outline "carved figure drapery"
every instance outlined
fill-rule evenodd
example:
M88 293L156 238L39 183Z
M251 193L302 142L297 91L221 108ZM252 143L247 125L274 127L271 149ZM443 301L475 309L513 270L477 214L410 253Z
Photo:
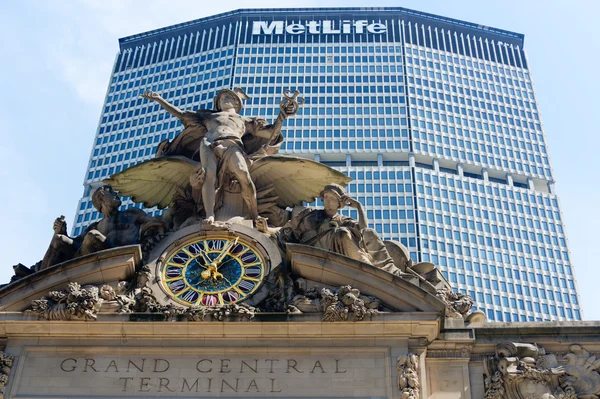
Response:
M54 235L41 264L40 270L71 259L75 257L82 256L105 249L121 246L140 243L145 236L150 235L150 231L157 233L166 231L166 224L150 216L140 209L132 208L120 211L121 200L112 187L106 185L97 189L92 196L92 202L94 206L103 216L100 220L91 224L78 237L68 237L67 232L67 227L64 217L57 218L53 224Z

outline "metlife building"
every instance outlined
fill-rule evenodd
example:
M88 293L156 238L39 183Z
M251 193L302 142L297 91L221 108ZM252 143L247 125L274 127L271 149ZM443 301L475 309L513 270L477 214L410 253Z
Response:
M84 195L80 201L73 230L75 236L99 216L91 204L91 188L110 175L154 156L157 143L182 131L179 122L154 104L138 96L145 89L153 89L182 109L212 108L212 99L221 88L242 87L251 97L241 114L275 120L283 89L299 90L306 100L298 115L285 121L282 153L315 159L343 171L355 180L349 186L350 193L366 206L371 224L384 239L398 240L408 247L414 260L437 263L453 286L471 295L490 320L508 321L581 320L581 312L560 209L553 187L553 174L521 34L400 8L321 9L267 9L239 10L135 35L121 39L84 182ZM134 206L128 200L122 206Z

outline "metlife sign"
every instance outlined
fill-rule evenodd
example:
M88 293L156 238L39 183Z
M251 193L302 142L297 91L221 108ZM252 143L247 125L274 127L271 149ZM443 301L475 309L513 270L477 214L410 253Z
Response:
M352 21L348 20L340 21L327 20L317 21L307 21L303 24L299 23L290 23L274 20L276 21L253 21L252 30L252 35L281 35L285 33L292 35L298 35L306 33L315 35L328 34L361 34L365 33L378 34L382 34L387 32L387 27L385 24L376 22L370 23L366 20L358 20Z

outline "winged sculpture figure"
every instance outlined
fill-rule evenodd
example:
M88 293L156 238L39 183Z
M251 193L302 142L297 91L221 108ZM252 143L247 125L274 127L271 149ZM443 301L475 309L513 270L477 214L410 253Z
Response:
M269 224L276 226L280 224L274 216L278 209L292 208L305 202L313 202L327 184L334 183L346 186L351 179L347 176L323 164L308 159L279 155L273 155L264 157L252 163L248 171L256 188L259 213L269 218ZM201 167L201 163L182 156L165 156L152 159L129 168L112 176L104 182L110 185L123 196L130 196L134 202L142 202L147 209L155 206L161 209L174 205L181 200L186 191L191 194L194 188L190 178L194 179L195 174ZM229 180L227 186L223 183L217 192L217 208L224 206L224 199L233 197L236 183ZM245 216L240 214L236 215L230 212L225 216ZM198 195L195 199L197 205L201 200ZM194 198L193 194L188 196L188 202ZM203 209L200 204L196 209Z

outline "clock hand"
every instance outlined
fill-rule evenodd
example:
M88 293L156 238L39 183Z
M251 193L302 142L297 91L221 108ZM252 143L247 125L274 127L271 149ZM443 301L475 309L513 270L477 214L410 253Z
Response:
M235 258L231 258L229 259L221 264L220 264L215 268L211 268L213 274L212 275L213 279L216 280L220 277L220 278L224 278L231 286L231 282L224 277L222 273L218 272L218 270L220 267L225 265L230 262L235 260Z
M218 266L221 262L229 252L230 249L235 245L236 245L239 237L236 237L235 239L231 241L226 245L222 251L214 261Z
M230 262L234 260L235 260L235 258L231 258L229 259L221 264L220 264L216 267L219 268L224 265L225 265Z
M213 261L204 251L200 249L199 251L201 254L206 265L202 265L205 267L209 267Z

